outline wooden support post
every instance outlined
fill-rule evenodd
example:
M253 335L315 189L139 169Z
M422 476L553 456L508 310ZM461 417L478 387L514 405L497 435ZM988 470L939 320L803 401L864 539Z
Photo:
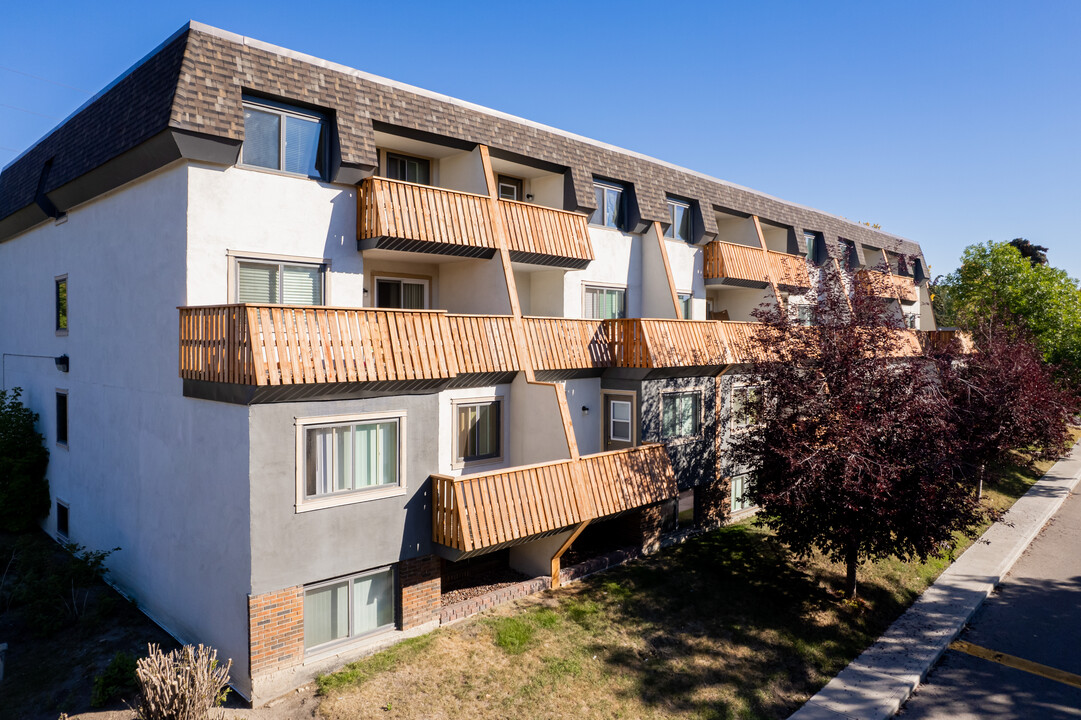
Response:
M774 275L772 264L770 260L768 248L767 248L759 217L753 214L751 217L762 250L769 282L779 308L781 305L781 297L778 288L778 278Z
M653 225L654 234L656 235L666 279L670 292L676 319L689 319L682 316L682 309L678 297L678 293L675 285L674 278L668 256L666 242L662 233L660 223L655 221Z
M583 531L590 523L592 519L587 519L577 525L573 532L554 554L551 560L551 590L560 587L560 582L561 558Z

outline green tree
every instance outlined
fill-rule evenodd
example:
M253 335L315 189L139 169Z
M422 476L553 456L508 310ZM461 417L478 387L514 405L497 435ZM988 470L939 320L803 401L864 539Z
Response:
M1011 320L1023 326L1031 336L1045 360L1058 365L1075 381L1081 381L1081 295L1077 282L1063 270L1027 258L1014 242L989 242L965 248L960 268L935 285L935 311L941 325L953 324L971 331L987 324L991 314L1005 310Z
M21 388L14 388L11 392L0 390L0 531L21 532L31 529L50 512L50 496L47 480L45 476L49 455L41 435L34 427L39 416L20 402Z

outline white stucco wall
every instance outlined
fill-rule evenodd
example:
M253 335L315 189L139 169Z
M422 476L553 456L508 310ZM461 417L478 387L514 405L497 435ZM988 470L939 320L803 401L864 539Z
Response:
M439 186L459 191L485 195L489 194L484 173L479 148L469 152L462 152L439 159Z
M528 314L546 317L568 317L564 313L564 305L565 299L563 290L564 284L565 270L549 270L531 273L530 283L529 310Z
M5 290L0 309L0 352L53 356L64 353L70 357L70 373L58 373L51 360L30 358L5 361L4 385L25 387L24 401L39 414L51 456L48 472L52 493L70 504L70 539L92 549L122 548L108 560L112 580L135 599L141 609L182 639L208 642L234 661L234 677L247 675L247 603L249 565L247 483L247 409L183 398L178 373L178 305L186 304L185 274L189 168L178 163L70 211L64 224L44 223L0 245L0 287ZM69 334L58 338L54 330L54 275L68 274ZM55 443L54 392L59 387L69 391L69 444L64 449ZM49 516L44 528L55 534L55 517Z
M703 271L704 251L701 246L692 245L679 241L665 240L665 245L676 289L678 294L692 294L691 315L685 319L705 319L705 289Z
M547 174L542 176L530 179L527 183L526 192L534 195L532 202L548 207L563 209L564 201L564 176L555 174Z
M565 381L565 389L568 406L580 455L587 455L603 451L601 434L603 419L603 408L600 396L600 378L585 378ZM589 408L588 416L582 412L583 406Z
M452 313L481 314L510 314L510 303L506 280L498 254L489 260L475 259L443 264L440 269L440 307Z
M601 285L626 287L627 317L640 317L642 313L642 237L612 229L589 226L589 232L595 258L586 269L566 272L563 285L563 304L565 317L582 318L583 285Z
M763 303L776 303L776 297L771 289L767 288L762 290L729 286L712 286L708 289L709 297L713 303L713 311L717 313L727 309L730 321L757 321L751 313Z
M509 443L512 453L512 465L524 465L570 458L567 438L559 412L556 391L548 384L531 384L526 382L524 373L518 373L512 384L513 395L510 410L511 427L515 429Z

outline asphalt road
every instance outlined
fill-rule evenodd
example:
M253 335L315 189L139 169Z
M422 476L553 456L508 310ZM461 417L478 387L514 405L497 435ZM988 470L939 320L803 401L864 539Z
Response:
M1072 494L1015 565L1004 581L978 611L959 639L980 648L1018 658L1023 666L1032 662L1077 677L1057 680L1044 676L1057 674L1034 666L1030 672L953 649L948 650L896 717L906 720L968 720L977 718L1038 720L1081 719L1081 688L1068 683L1081 681L1081 494Z

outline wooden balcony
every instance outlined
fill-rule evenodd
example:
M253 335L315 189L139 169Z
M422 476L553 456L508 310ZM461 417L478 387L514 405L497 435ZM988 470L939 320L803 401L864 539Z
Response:
M604 320L532 317L525 317L524 323L531 360L535 371L587 370L611 367L613 359Z
M651 369L689 367L709 367L726 365L731 361L721 321L667 320L635 319L606 320L614 367Z
M893 299L898 299L906 303L915 302L919 299L918 290L911 277L891 274L877 270L861 269L855 273L854 278L871 296Z
M723 321L718 324L728 346L729 358L732 363L749 363L768 360L773 357L759 335L765 327L762 323Z
M509 316L493 316L448 314L447 318L453 343L441 351L457 355L457 366L460 373L481 374L511 373L519 371L522 366L516 349L512 326L513 318Z
M975 352L975 346L971 338L967 333L957 330L938 330L934 331L917 331L920 346L926 353L940 353L948 349L955 340L957 341L957 351L963 354L969 354Z
M361 182L358 192L358 240L361 249L382 249L488 258L493 257L497 248L492 220L490 199L486 196L378 177L369 177Z
M769 286L770 280L766 257L761 248L757 248L719 241L712 241L705 245L704 262L704 276L707 281L714 280L722 284L746 287L763 288Z
M358 243L361 250L380 249L486 258L492 258L498 249L489 196L377 177L370 177L361 182L358 193ZM585 215L523 202L499 201L498 205L507 233L508 249L512 261L579 269L585 267L594 258L588 232L588 221Z
M892 275L891 277L896 289L899 299L903 302L910 303L917 302L919 298L918 288L916 286L912 277L897 275Z
M325 307L240 304L217 306L180 308L180 376L185 379L264 386L359 382L446 379L458 374L457 355L443 350L455 344L446 312L437 311L352 309Z
M668 456L660 444L643 446L582 457L579 461L564 460L456 477L432 474L433 522L433 541L459 552L462 557L519 543L554 533L584 521L613 514L676 496L678 489Z
M811 287L810 278L806 259L802 256L768 250L767 257L771 270L778 286L799 289L806 289Z
M585 215L523 202L500 200L499 205L504 220L508 238L508 249L512 261L579 269L586 267L594 258L588 231L588 220Z

